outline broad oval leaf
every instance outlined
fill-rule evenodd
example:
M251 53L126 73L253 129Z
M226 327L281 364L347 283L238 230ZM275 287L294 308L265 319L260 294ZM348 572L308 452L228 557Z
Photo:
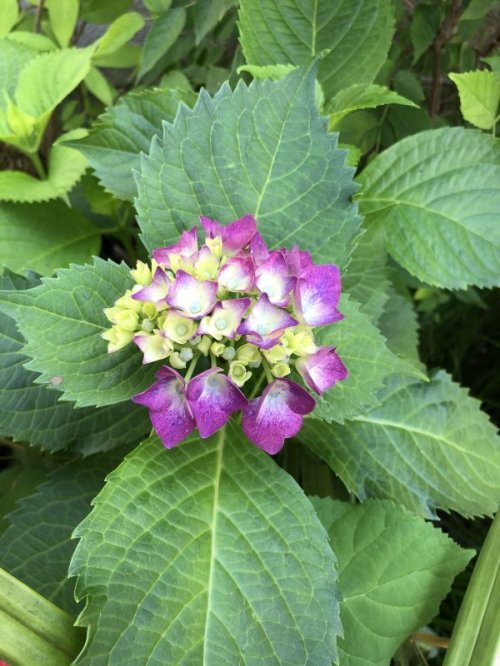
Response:
M394 104L414 107L418 107L415 103L384 86L372 84L373 85L355 84L339 91L330 101L327 105L325 110L330 116L330 130L345 116L353 111L361 109L376 108L380 106Z
M99 408L87 408L75 409L71 403L61 402L59 392L48 390L44 385L36 384L37 374L22 367L29 359L21 352L24 342L12 318L0 312L0 433L18 442L28 442L51 452L67 449L86 455L99 451L105 451L125 443L137 443L150 431L150 425L147 411L133 404L125 403ZM0 289L31 288L34 283L15 276L16 282L21 282L22 286L14 285L8 275L0 278Z
M59 267L63 267L72 262L85 262L100 251L100 234L94 225L80 214L59 201L41 203L36 206L25 204L0 203L0 265L19 272L29 269L42 274L49 274Z
M142 61L138 77L140 79L151 70L174 43L181 33L184 27L186 20L186 10L182 7L174 7L161 14L154 20L148 33L144 44Z
M313 56L327 49L329 53L320 63L318 77L328 101L337 91L354 83L371 83L385 61L391 42L394 23L394 15L391 0L294 0L284 3L279 0L241 0L239 25L242 48L248 63L257 65L284 64L303 65Z
M445 371L439 371L428 384L396 376L389 379L386 387L378 395L380 405L364 415L359 415L343 426L331 425L307 418L299 437L339 475L349 489L362 499L372 497L392 500L416 512L432 517L436 508L456 511L466 516L490 514L496 510L500 499L500 446L494 427L479 407L479 402L469 397L466 390L453 383Z
M426 624L437 614L440 603L449 591L454 577L463 570L474 554L474 550L463 550L437 528L390 502L372 500L357 505L324 498L312 498L313 504L321 521L327 530L338 560L339 586L342 594L341 617L344 633L339 642L340 666L389 666L393 655L406 638Z
M79 9L79 0L46 0L46 6L48 10L50 27L58 42L61 47L65 47L69 44L75 27L77 22Z
M80 539L69 573L78 576L76 595L88 602L77 623L88 627L87 645L76 663L80 666L147 662L152 666L181 663L219 666L243 663L329 666L336 659L335 636L339 631L334 557L328 545L325 532L300 488L273 460L244 439L238 426L232 424L205 442L193 436L180 447L167 451L155 437L139 446L108 478L105 488L95 500L95 508L75 532Z
M32 359L25 367L41 374L37 382L56 385L58 390L63 392L64 399L73 401L79 406L103 406L125 401L151 384L158 364L142 365L141 355L134 344L112 354L107 354L107 345L99 335L110 326L102 310L112 305L133 283L126 265L95 259L93 265L73 266L68 269L60 269L55 278L44 278L42 284L32 289L20 292L0 291L0 308L15 318L22 334L27 343L22 352Z
M279 81L253 81L248 87L241 81L233 92L227 84L211 99L203 90L193 111L181 106L173 124L165 124L163 138L153 140L149 157L143 157L136 204L143 241L148 249L173 243L181 231L195 225L200 214L228 222L250 212L258 219L260 231L271 245L279 247L295 243L312 252L317 260L345 265L351 249L351 242L360 225L355 205L349 201L355 189L352 180L353 169L344 165L346 152L338 149L336 135L327 134L327 120L321 118L315 104L315 68L298 69Z
M373 159L358 178L363 188L360 197L361 211L368 216L368 222L380 219L385 229L387 250L404 268L424 282L446 288L462 289L470 285L489 287L500 284L500 227L497 214L500 209L500 145L496 139L482 134L478 131L459 128L445 128L421 132L400 141Z

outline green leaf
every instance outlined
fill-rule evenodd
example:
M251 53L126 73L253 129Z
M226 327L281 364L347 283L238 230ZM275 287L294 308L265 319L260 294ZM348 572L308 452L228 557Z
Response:
M75 28L78 17L79 7L79 0L46 0L45 6L47 7L49 15L49 21L50 27L58 42L61 47L65 47L69 44Z
M317 336L318 344L336 347L337 351L350 373L347 379L335 385L321 397L315 396L317 404L309 418L339 423L365 412L371 406L378 404L376 391L382 387L386 378L395 373L421 375L414 367L395 356L388 348L383 337L367 315L361 312L356 302L343 295L339 308L346 318L332 325L321 329Z
M164 124L163 139L153 139L149 157L143 157L136 204L143 242L149 250L175 242L180 232L193 226L201 213L226 223L248 213L254 214L264 237L273 246L281 247L296 243L313 253L316 260L345 265L360 223L356 208L351 202L354 186L352 180L353 169L344 166L345 152L337 149L337 136L328 134L325 119L320 118L314 99L316 73L313 68L297 70L280 81L253 81L248 87L241 81L233 92L226 83L212 99L203 90L193 110L181 108L172 125Z
M448 76L457 86L460 98L460 105L462 114L465 120L481 129L488 130L494 127L498 119L498 108L500 101L500 81L493 71L482 70L459 74L453 73Z
M498 660L500 629L500 616L498 612L500 601L500 561L498 557L500 550L500 513L497 513L483 545L459 612L444 662L444 666L472 666L476 664L493 664Z
M81 0L81 19L89 23L100 24L110 23L126 12L134 0Z
M449 591L454 577L463 570L474 554L474 550L463 550L437 528L388 501L371 501L358 505L313 497L312 502L322 523L326 528L338 559L339 585L342 594L341 617L344 635L339 641L340 666L389 666L393 655L406 638L430 621L437 614L440 603Z
M37 55L37 51L27 45L15 42L9 37L0 40L0 51L3 55L0 59L0 82L2 94L0 96L0 109L4 110L7 105L6 97L12 98L14 96L22 69Z
M192 437L181 446L167 452L156 437L142 444L109 476L104 489L95 500L95 508L74 533L80 538L69 573L79 576L75 595L88 601L77 623L90 629L85 650L76 663L80 666L96 663L104 658L109 666L131 662L157 664L193 663L218 666L242 663L310 664L329 666L335 659L335 636L340 631L335 580L335 559L328 545L325 532L301 489L273 460L244 439L238 426L231 424L207 441Z
M18 462L9 461L9 466L0 471L0 536L5 530L9 524L6 516L14 510L19 499L33 493L38 485L45 479L46 471L43 467L39 465L21 464Z
M422 132L400 141L373 159L360 175L359 180L362 186L359 206L370 222L380 219L386 232L386 245L389 252L406 270L428 284L453 289L463 289L470 285L489 287L500 284L500 226L497 221L500 204L500 146L496 140L477 131L458 128L445 128Z
M71 540L72 532L90 511L92 500L102 488L105 476L123 459L123 452L112 455L96 456L83 460L77 460L66 465L49 475L46 481L38 487L32 495L21 500L16 511L9 516L10 525L0 538L0 565L11 574L67 612L75 615L79 607L74 598L75 581L68 578L68 567L77 542Z
M318 72L318 78L323 87L327 101L340 90L351 85L353 81L357 83L371 83L385 61L391 42L394 24L394 15L390 0L292 0L284 5L278 0L262 0L258 3L251 0L240 0L240 40L247 63L260 65L283 64L304 65L311 57L328 49L329 53L321 61Z
M55 144L51 149L49 154L47 178L43 179L36 178L26 173L18 171L0 171L0 201L11 201L21 203L33 203L47 201L58 198L70 191L81 178L87 167L87 158L80 152L66 146Z
M94 57L100 57L114 53L128 42L137 32L143 28L144 24L144 19L138 12L130 12L120 16L113 21L104 34L98 41Z
M21 292L0 292L1 309L8 314L15 317L20 330L27 342L23 352L33 360L25 367L41 374L38 383L53 383L57 378L57 389L63 392L64 399L73 401L79 406L103 406L125 401L151 384L157 364L143 366L141 356L134 344L108 355L106 342L99 335L110 326L102 310L112 305L133 283L127 266L95 258L93 265L77 266L59 270L55 278L44 278L40 286Z
M95 67L91 67L84 81L90 92L100 101L106 106L112 106L113 104L114 98L117 92L109 83L103 74Z
M1 656L13 664L24 666L35 664L39 666L67 666L81 648L81 634L73 625L73 618L4 571L0 569L0 614L2 618L0 625L0 643L2 652Z
M162 132L162 122L173 120L181 102L192 105L196 99L196 95L190 91L164 90L155 89L132 93L122 97L116 105L99 118L99 122L85 139L72 144L84 153L103 186L118 198L132 201L138 192L133 173L140 169L140 152L148 152L152 137Z
M329 125L331 129L344 117L352 111L361 109L374 108L384 105L393 104L416 107L417 105L410 100L404 97L384 86L372 84L371 85L355 84L338 92L327 105L325 110L330 116L330 121Z
M378 323L381 331L387 340L387 347L399 357L409 359L419 366L418 343L419 339L418 334L419 327L417 317L410 294L406 289L391 287L388 293L388 299Z
M383 231L381 225L372 224L363 231L352 254L351 259L343 276L343 286L360 305L360 311L367 314L375 323L382 313L388 297L389 281L388 277L387 256Z
M9 33L16 23L18 19L19 8L17 0L0 0L0 37L3 37Z
M441 15L440 7L433 4L419 4L414 10L410 28L410 34L412 43L414 48L413 63L416 63L432 44L435 38L440 25Z
M202 3L196 3L193 8L194 14L193 18L195 31L196 45L200 44L209 31L211 31L222 19L228 10L237 4L236 0L209 0L208 2Z
M55 50L57 49L57 45L50 39L44 35L36 33L32 33L27 31L16 30L8 35L8 40L12 42L20 44L33 49L36 52L41 52Z
M147 411L137 405L126 403L106 407L74 409L71 403L61 402L59 393L35 382L38 376L22 366L29 360L22 352L24 341L11 317L0 313L0 433L17 441L25 441L53 452L68 448L72 451L88 455L95 452L108 450L126 443L136 443L151 430ZM15 276L16 284L12 280L12 276L6 275L0 279L0 290L26 289L34 286L35 282L22 279ZM54 377L51 385L58 386Z
M0 204L0 264L18 272L29 269L45 274L51 274L56 268L65 266L72 262L84 262L99 251L100 244L99 233L87 219L61 202L52 202L35 206L10 204Z
M389 378L387 385L378 395L380 405L364 415L359 415L342 427L322 423L312 419L306 419L299 438L329 464L351 491L361 498L373 497L391 499L415 512L430 516L436 508L456 511L466 516L490 514L496 510L500 496L500 446L494 427L479 407L479 402L469 397L466 390L454 383L444 371L438 371L429 383L396 376Z
M144 44L142 61L138 76L139 80L153 68L178 38L182 31L186 22L186 12L184 8L180 7L175 7L161 14L153 23L146 37Z
M21 70L15 94L15 103L22 111L36 119L36 128L38 139L33 149L37 148L42 133L54 108L84 79L90 68L90 62L94 46L83 49L73 48L47 52L38 55L33 59Z

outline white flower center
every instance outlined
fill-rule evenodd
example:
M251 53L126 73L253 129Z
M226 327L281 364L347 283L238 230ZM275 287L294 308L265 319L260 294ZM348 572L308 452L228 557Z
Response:
M220 331L226 328L227 327L227 323L226 319L222 318L219 319L215 321L215 328Z

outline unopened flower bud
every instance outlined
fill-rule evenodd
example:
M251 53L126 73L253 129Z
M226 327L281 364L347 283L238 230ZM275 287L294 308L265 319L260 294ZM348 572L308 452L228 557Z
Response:
M257 363L257 368L260 364L261 358L259 350L257 346L249 343L246 343L239 347L237 351L237 360L241 362L246 365L250 365L252 363Z
M268 350L264 350L263 353L266 359L272 364L288 361L289 356L286 349L281 345L276 345Z
M223 358L228 361L232 361L235 358L236 354L236 350L232 347L226 347L222 355Z
M197 348L204 356L208 356L210 349L211 344L212 342L210 337L208 336L201 336L201 341L197 344Z
M286 375L290 374L291 370L288 364L283 362L279 362L274 365L270 368L272 373L274 377L281 378L286 376Z
M244 385L246 381L251 378L252 374L241 361L231 361L229 369L229 376L236 385L240 387Z
M115 326L101 333L101 338L108 341L108 346L107 351L110 353L120 350L131 342L134 334L133 331L126 331Z
M193 356L193 351L190 347L185 347L180 350L179 356L181 360L185 363L187 363L192 360Z
M211 345L210 349L211 353L218 357L222 355L225 349L225 345L219 342L215 342Z
M169 363L173 368L177 369L181 369L186 368L186 362L183 361L180 356L179 352L173 352L172 354L171 352L169 359Z
M149 265L139 260L136 265L135 269L130 270L130 274L135 282L139 285L145 286L150 285L153 277L153 272Z

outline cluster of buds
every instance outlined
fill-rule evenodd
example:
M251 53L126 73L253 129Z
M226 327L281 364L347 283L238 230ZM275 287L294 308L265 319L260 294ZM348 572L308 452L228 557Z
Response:
M176 245L153 250L151 267L141 262L130 272L136 284L104 312L113 325L101 335L108 343L108 352L114 352L133 342L143 353L144 362L165 361L151 387L132 400L148 407L154 428L166 447L177 446L196 426L202 438L208 437L224 425L234 413L242 411L242 428L248 439L272 455L280 450L286 438L296 435L302 426L303 416L313 410L315 401L311 394L290 377L301 378L310 389L320 395L338 381L346 378L347 371L333 347L317 347L313 328L335 322L342 318L337 308L341 287L339 269L333 265L315 265L309 253L298 248L270 250L257 230L256 219L248 215L227 225L200 217L206 242L199 248L197 227L184 232ZM258 396L264 381L266 386Z

